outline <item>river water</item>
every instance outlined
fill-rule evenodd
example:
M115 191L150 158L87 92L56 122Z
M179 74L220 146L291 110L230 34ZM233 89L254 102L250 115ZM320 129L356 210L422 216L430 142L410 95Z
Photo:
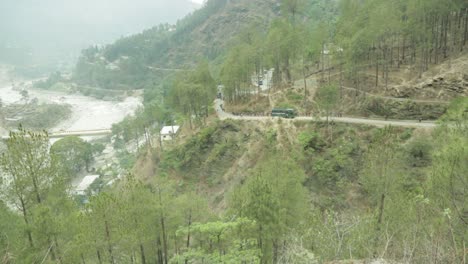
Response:
M61 130L68 131L106 129L111 129L112 124L122 121L125 117L134 113L136 109L142 105L142 97L128 97L122 101L105 101L90 97L85 96L78 94L69 94L60 92L35 89L28 88L29 99L36 98L41 102L47 103L68 104L71 106L72 114L68 120L63 120L55 127L50 131L59 131ZM3 104L11 104L21 100L20 92L12 89L12 82L9 78L5 69L0 69L0 99ZM23 85L30 86L31 81L26 81Z

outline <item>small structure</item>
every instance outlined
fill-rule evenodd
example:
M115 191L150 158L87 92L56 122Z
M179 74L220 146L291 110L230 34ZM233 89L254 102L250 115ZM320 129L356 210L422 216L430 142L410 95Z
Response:
M87 189L92 185L95 180L99 178L99 175L87 175L89 176L85 176L76 188L75 191L75 193L79 195L83 195L85 194Z
M176 136L180 127L181 126L165 126L160 130L161 141L164 141L173 140Z

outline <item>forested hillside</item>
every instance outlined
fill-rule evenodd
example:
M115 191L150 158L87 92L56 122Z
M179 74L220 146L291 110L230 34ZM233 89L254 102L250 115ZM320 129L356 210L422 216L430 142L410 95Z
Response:
M193 135L180 139L175 146L166 145L164 151L147 143L135 171L112 186L101 186L101 192L89 196L89 202L84 204L70 196L67 181L69 171L76 163L63 163L55 148L49 153L47 135L17 132L7 142L7 152L1 157L0 167L5 178L2 184L2 205L0 209L0 252L3 263L34 263L43 260L48 263L321 263L334 260L383 258L401 263L462 263L467 238L466 217L467 125L466 111L467 101L459 100L446 115L434 132L390 127L382 128L275 120L266 122L220 121L208 124ZM144 167L153 167L152 171L143 172Z
M208 0L207 5L174 26L162 25L103 48L92 47L84 51L72 78L81 85L96 86L110 90L144 89L144 106L136 114L113 126L109 142L123 159L128 174L114 178L111 184L98 184L84 196L70 195L69 176L75 168L63 143L49 148L47 134L20 130L10 135L0 162L2 175L0 211L0 259L6 263L154 263L162 264L239 263L281 264L286 263L466 263L468 235L468 109L466 59L468 32L468 4L462 0L443 1L433 0L284 0L280 1ZM420 115L427 110L438 121L433 126L409 128L405 125L381 127L332 121L333 113L376 115L387 118L413 118L405 124L425 124ZM294 108L302 115L313 113L316 119L259 117L250 120L242 118L242 114L252 110L270 114L273 107ZM181 125L181 131L175 140L164 142L158 133L163 125ZM241 118L222 120L223 107L239 110ZM272 72L272 83L264 90L257 80ZM137 150L135 158L126 149L135 145ZM92 151L92 145L82 144L85 153Z
M115 43L100 49L92 47L84 51L77 65L74 75L74 80L79 83L111 89L157 89L160 82L165 78L173 73L175 69L183 69L192 67L202 60L212 60L220 56L232 40L238 33L249 25L255 25L260 31L265 29L279 11L277 0L268 0L255 2L244 0L239 1L217 0L210 0L205 3L204 7L194 12L174 25L160 25L131 37L120 39Z
M342 112L349 112L348 104L355 108L362 104L361 115L397 116L391 111L393 100L389 104L380 98L389 97L405 97L411 99L418 99L448 101L456 97L468 95L465 60L468 31L468 7L466 1L349 1L339 2L339 14L336 19L323 11L320 16L313 15L305 24L302 16L307 16L306 1L292 1L291 5L283 6L283 15L273 23L267 32L255 32L256 42L246 38L228 52L221 75L222 83L226 86L225 93L229 102L236 104L251 100L251 95L257 88L251 84L252 72L257 72L261 69L275 68L273 88L285 89L285 97L298 96L297 103L290 105L306 113L316 110L314 99L315 89L306 83L317 81L338 87ZM408 99L408 102L421 118L433 118L441 115L445 111L440 109L433 110ZM440 63L446 63L445 72L435 73L424 75ZM402 112L410 112L406 104L398 108ZM424 117L424 111L433 113ZM458 64L454 61L461 56ZM292 83L302 79L302 83ZM430 83L436 77L440 79Z

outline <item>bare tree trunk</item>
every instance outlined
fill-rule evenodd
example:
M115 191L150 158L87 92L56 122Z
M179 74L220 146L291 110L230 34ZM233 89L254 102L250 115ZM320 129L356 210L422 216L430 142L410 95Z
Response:
M379 73L379 59L378 52L375 53L377 53L375 57L375 70L376 68L375 77L375 87L378 87Z
M421 54L419 69L419 73L418 75L420 79L422 76L422 74L424 70L424 60L425 48L423 47L421 47Z
M292 79L290 69L289 70L290 65L289 58L286 58L284 64L285 62L285 68L284 66L285 70L286 80L289 85L290 80Z
M394 45L394 41L395 35L393 35L391 39L390 50L390 59L389 68L392 69L393 69L394 60L393 55ZM388 76L388 73L387 74Z
M26 232L27 234L30 247L33 248L34 246L32 235L32 233L29 227L29 222L28 218L27 209L26 209L24 200L21 196L19 199L21 204L21 210L23 215L23 219L27 227L27 231Z
M402 62L405 63L405 58L406 42L406 35L403 35L403 40L402 55Z
M60 251L60 248L58 242L57 237L58 236L54 235L54 241L57 257L59 263L62 263L62 259Z
M397 67L399 70L400 66L400 38L397 34L397 57L396 55L397 61Z
M140 250L141 262L142 264L146 264L146 258L143 244L141 242L140 244Z
M99 264L102 264L102 259L100 251L98 249L96 250L98 261Z
M377 257L377 251L379 240L383 218L384 208L385 199L385 195L386 194L382 193L380 202L379 211L376 229L376 232L374 240L374 251L373 256L376 257Z
M190 230L192 222L192 211L190 210L189 209L188 226L187 235L186 244L187 250L189 249L190 245L190 234L191 236L190 231L192 230ZM188 260L187 257L185 260L185 264L188 264Z
M108 250L110 258L110 263L112 264L116 263L115 262L113 254L112 245L110 239L110 232L108 222L109 221L105 220L105 226L106 238L108 246Z
M163 240L163 244L164 260L164 264L167 264L168 262L168 255L167 238L165 225L165 221L164 212L162 204L161 190L162 189L158 188L159 196L159 201L161 209L160 221L162 230Z
M339 77L340 93L340 99L344 98L343 97L343 78L342 74L343 70L342 55L340 51L340 70L339 68L340 73Z
M41 204L42 201L38 190L37 180L35 176L33 175L32 178L34 190L35 196L36 194L36 199L38 204ZM34 175L34 172L32 172L33 173Z
M303 65L302 70L304 86L304 106L306 105L307 97L307 85L306 74L305 67L304 56L302 60L303 61Z
M137 152L139 152L139 147L140 143L139 145L139 139L137 131L135 129L135 137L137 149Z
M161 239L159 235L157 237L157 263L160 264L164 264L163 255L163 253L161 247Z
M434 63L437 64L438 62L438 41L439 43L438 36L439 34L434 30L433 34L434 36L434 44L433 42L434 50ZM434 19L434 29L438 23L438 16L436 15Z
M463 47L465 46L468 39L468 8L465 8L465 20L464 31L463 44L461 52L462 50L463 52Z
M36 174L30 166L33 188L36 198L36 200L38 204L42 204L42 201L39 190ZM47 234L47 242L50 247L51 259L55 261L56 259L55 246L49 234ZM33 158L31 157L30 157L31 159Z
M279 241L275 240L273 242L273 263L278 263L278 251L279 245L278 247L278 242Z
M444 39L444 46L443 50L444 54L444 59L446 59L448 55L447 54L447 44L449 23L449 16L447 13L446 17L446 21L444 29L443 27Z
M322 42L322 46L321 59L321 78L323 81L324 77L324 65L325 61L324 57L325 53L324 55L325 51L325 44L326 43Z

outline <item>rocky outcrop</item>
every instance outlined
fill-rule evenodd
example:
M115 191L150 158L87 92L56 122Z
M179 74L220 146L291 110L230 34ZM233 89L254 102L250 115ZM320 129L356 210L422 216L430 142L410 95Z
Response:
M389 95L399 98L419 98L426 99L428 98L436 100L450 100L456 97L463 96L468 96L468 74L458 75L453 74L446 76L438 76L431 79L423 83L416 85L404 85L392 87L388 88Z
M374 98L367 98L365 105L363 110L367 112L367 114L372 115L395 119L409 119L416 120L420 119L425 120L433 120L437 119L445 113L447 109L448 104L442 103L424 103L412 101L400 101L388 99Z

